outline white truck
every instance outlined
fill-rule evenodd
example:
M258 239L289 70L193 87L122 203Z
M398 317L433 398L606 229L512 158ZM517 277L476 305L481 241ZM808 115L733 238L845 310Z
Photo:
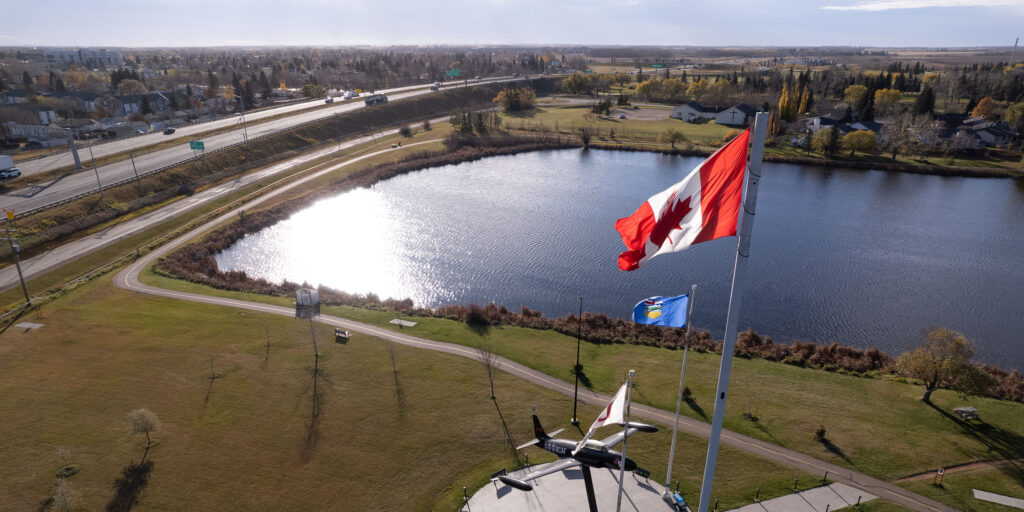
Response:
M5 180L18 177L21 175L21 171L14 165L13 157L6 155L0 155L0 179Z

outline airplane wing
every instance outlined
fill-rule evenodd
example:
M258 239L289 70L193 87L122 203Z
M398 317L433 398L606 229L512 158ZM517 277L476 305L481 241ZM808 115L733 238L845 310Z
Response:
M600 441L609 448L623 441L626 437L639 431L646 432L656 432L657 428L650 425L642 424L643 423L630 422L627 430L621 430L612 435Z
M571 458L565 458L549 464L542 469L528 474L519 479L525 482L533 480L540 477L567 469L576 466L580 465L580 462Z
M525 490L531 490L532 486L526 484L526 482L557 472L576 466L580 465L580 462L571 458L565 458L549 464L537 471L532 472L520 478L513 478L503 475L497 478L504 483Z

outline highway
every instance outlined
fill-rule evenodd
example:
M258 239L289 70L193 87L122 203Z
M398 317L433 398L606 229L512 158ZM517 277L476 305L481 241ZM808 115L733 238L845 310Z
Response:
M138 136L101 143L93 142L93 157L100 158L104 156L138 150L147 146L159 144L171 139L186 138L200 138L203 133L226 128L240 128L242 124L240 114L212 121L178 127L173 135L167 136L158 131ZM49 170L73 165L74 161L70 149L54 155L17 163L24 176L28 176ZM246 122L251 123L267 118L289 113L293 113L317 107L325 107L324 99L321 98L244 114ZM338 112L338 108L347 103L363 104L363 97L350 100L336 98L334 107L326 107L317 111L321 117ZM430 85L423 84L377 91L389 95L412 91L419 89L425 89ZM79 153L83 166L88 166L90 141L83 141L79 147ZM186 142L181 143L187 147Z
M0 208L21 212L43 207L88 192L97 190L100 184L109 184L134 177L136 172L141 173L177 163L192 157L193 153L184 140L181 145L135 156L133 161L128 159L97 167L95 172L89 165L89 150L87 146L79 150L85 168L48 181L28 186L0 195ZM293 115L247 127L246 131L249 139L283 130L296 125L364 107L362 97L355 100ZM235 130L207 137L202 137L207 151L243 142L243 129L237 119L229 119L229 124L237 126ZM420 85L389 90L389 101L420 95L433 93ZM152 143L148 135L122 141L133 148ZM100 148L111 146L109 151L114 152L119 148L111 143L95 147L93 152L96 157ZM54 168L71 163L71 156L66 152L68 162L54 161ZM213 123L207 123L193 128L209 131ZM503 79L479 80L478 84L499 81ZM269 117L281 112L266 111ZM60 157L48 157L44 160Z

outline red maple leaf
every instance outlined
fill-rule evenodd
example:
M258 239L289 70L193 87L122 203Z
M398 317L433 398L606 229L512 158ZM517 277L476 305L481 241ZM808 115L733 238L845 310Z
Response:
M655 225L649 238L651 242L660 247L668 236L672 230L682 229L681 222L691 210L690 205L691 196L676 202L676 193L674 191L667 202L667 208ZM669 238L670 243L673 243Z

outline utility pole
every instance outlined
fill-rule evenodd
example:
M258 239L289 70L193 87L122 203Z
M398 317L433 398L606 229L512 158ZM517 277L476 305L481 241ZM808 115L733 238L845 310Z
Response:
M26 301L26 307L31 305L31 299L20 266L20 260L19 256L21 248L19 244L13 239L12 232L17 230L12 230L11 225L14 221L14 210L10 211L6 211L7 218L6 229L7 239L11 248L14 261L18 274L20 282Z
M91 147L92 143L90 141L89 148L90 156L96 179L101 200L104 198L104 195L97 168L96 167L95 161Z
M141 186L139 177L132 152L130 152L130 158L132 163L133 169L134 174L136 179L137 187L141 195Z
M582 326L582 311L583 297L580 297L579 318L576 361L573 372L575 377L574 391L573 416L571 422L574 426L579 425L579 421L577 415L578 379L579 381L580 361L579 363Z
M242 110L241 113L241 119L243 126L243 138L246 148L246 154L248 153L249 149L246 124L244 117L245 106L244 101L244 90L243 95L239 96L239 98Z
M1017 37L1012 51L1011 50L1011 55L1010 59L1009 66L1012 69L1014 65L1014 60L1015 54L1019 41L1019 37Z
M77 148L75 144L73 134L70 129L66 129L65 132L67 139L69 147L71 150L73 158L75 163L74 170L81 170L82 168Z

